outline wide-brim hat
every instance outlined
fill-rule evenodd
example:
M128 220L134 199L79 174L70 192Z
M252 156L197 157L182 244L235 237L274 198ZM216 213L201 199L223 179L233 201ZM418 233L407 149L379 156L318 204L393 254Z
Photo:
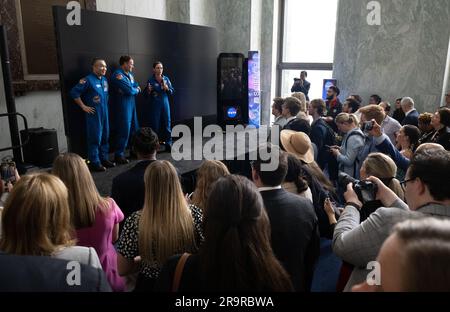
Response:
M281 141L282 145L286 151L294 155L299 159L308 164L314 162L314 155L310 138L306 134L302 132L298 132L291 130L282 130L280 136Z

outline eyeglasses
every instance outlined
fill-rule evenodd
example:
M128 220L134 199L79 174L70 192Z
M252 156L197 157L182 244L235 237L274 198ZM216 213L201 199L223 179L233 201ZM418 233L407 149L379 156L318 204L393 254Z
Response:
M415 180L417 178L411 178L400 182L400 184L403 190L405 190L406 186L407 183Z

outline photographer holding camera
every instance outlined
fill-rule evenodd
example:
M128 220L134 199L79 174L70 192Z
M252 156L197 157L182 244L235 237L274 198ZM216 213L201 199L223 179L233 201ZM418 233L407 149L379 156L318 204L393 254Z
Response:
M309 102L309 98L308 94L310 89L311 83L306 80L307 74L307 72L305 71L301 71L300 78L294 78L294 83L291 89L292 94L293 93L297 92L301 92L305 94L307 102L308 100Z
M364 196L358 196L358 191L351 182L347 187L347 191L344 195L346 202L345 208L336 225L333 240L333 252L345 261L355 266L345 290L350 290L352 286L365 280L369 271L365 269L368 263L375 260L383 243L397 223L411 219L418 219L432 216L440 218L450 218L450 194L447 189L450 182L450 151L428 150L424 149L416 153L407 171L405 180L401 184L404 189L407 205L388 187L380 179L373 177L367 178L371 183L376 185L376 199L381 201L384 207L380 208L369 216L367 220L360 224L360 210L363 204ZM371 194L371 188L363 185L360 193Z

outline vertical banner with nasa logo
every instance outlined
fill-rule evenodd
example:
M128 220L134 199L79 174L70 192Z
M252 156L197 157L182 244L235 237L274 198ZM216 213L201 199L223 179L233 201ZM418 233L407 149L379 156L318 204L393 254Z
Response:
M260 99L260 56L258 51L249 51L248 56L248 101L249 125L255 126L256 128L260 128L260 112L261 108Z

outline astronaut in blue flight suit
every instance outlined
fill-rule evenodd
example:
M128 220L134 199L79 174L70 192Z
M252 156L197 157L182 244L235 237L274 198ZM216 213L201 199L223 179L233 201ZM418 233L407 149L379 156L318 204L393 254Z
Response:
M111 108L113 111L114 128L116 132L115 153L115 162L118 164L125 164L130 162L125 158L124 153L130 137L139 129L136 111L135 98L141 91L140 87L136 81L132 72L134 67L134 60L129 56L122 56L119 61L120 68L115 71L111 77L111 87L112 102Z
M107 69L106 62L102 59L95 58L92 63L93 70L91 74L81 79L77 85L72 88L70 95L74 101L86 114L86 127L87 131L86 135L87 143L89 166L90 170L99 172L107 170L106 168L114 167L113 163L109 161L109 146L108 142L109 138L108 98L109 87L105 76Z
M150 126L158 135L161 140L163 140L167 150L170 151L172 143L171 130L171 123L169 99L168 96L173 94L174 90L170 81L169 78L163 75L163 65L160 61L153 64L153 70L154 74L148 79L147 88L150 100L150 108L151 112L150 119ZM162 130L161 127L161 122L162 124Z

